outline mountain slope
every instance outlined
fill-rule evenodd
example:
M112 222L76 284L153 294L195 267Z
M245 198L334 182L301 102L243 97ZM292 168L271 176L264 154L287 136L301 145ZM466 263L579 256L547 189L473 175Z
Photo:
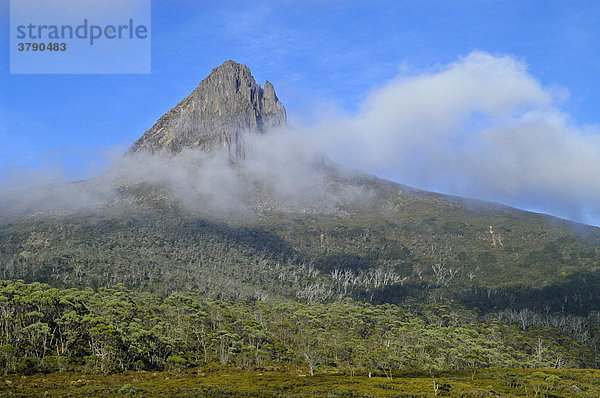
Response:
M56 286L112 286L119 283L164 294L186 289L212 297L235 299L330 301L351 297L363 301L399 303L407 299L448 300L484 310L531 308L541 311L589 312L600 307L600 229L494 204L417 190L338 166L318 152L298 146L277 128L285 125L285 110L268 82L263 90L256 84L247 67L228 61L211 73L192 94L167 113L131 147L127 155L107 174L77 185L94 199L107 190L106 199L90 206L59 213L50 211L8 218L0 223L0 262L3 279L47 282Z

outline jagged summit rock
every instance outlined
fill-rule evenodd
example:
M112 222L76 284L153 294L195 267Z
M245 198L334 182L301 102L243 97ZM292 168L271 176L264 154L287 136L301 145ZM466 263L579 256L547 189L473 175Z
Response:
M247 66L229 60L213 70L211 74L200 82L199 86L187 97L164 115L129 148L129 153L167 151L175 154L187 148L196 148L208 152L224 150L234 157L244 157L244 150L241 135L246 132L264 133L269 130L286 124L286 111L276 95L273 85L267 81L263 89L255 80Z

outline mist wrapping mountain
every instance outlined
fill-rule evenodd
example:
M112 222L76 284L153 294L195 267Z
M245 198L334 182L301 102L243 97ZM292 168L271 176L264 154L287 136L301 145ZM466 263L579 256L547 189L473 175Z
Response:
M295 130L286 125L286 112L270 82L258 86L247 67L228 60L205 78L193 92L158 120L106 173L89 180L2 193L0 200L3 218L0 227L0 262L3 279L47 282L56 286L111 286L118 283L166 294L179 290L192 290L210 297L233 299L289 299L316 302L353 298L366 301L399 303L408 298L433 300L447 299L485 310L527 308L586 313L600 304L599 229L500 205L422 191L342 167L305 142Z

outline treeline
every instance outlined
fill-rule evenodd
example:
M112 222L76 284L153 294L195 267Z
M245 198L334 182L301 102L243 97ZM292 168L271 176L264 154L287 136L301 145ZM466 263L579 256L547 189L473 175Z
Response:
M213 363L232 365L244 370L252 369L297 368L311 373L319 371L320 367L335 368L348 374L377 372L391 376L394 371L405 369L435 370L490 367L598 367L600 358L597 345L598 314L577 320L584 332L553 326L551 321L527 320L533 317L528 312L518 315L503 313L501 317L478 318L473 312L440 304L374 305L352 301L310 305L294 302L229 302L207 299L191 293L175 293L165 298L145 292L131 291L121 285L108 289L58 289L39 283L0 281L0 369L4 372L47 372L77 370L110 372L192 367Z

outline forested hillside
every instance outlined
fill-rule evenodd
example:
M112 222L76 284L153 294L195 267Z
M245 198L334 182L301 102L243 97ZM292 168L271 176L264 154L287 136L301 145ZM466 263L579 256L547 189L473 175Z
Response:
M45 282L57 287L111 287L119 283L132 288L147 290L164 296L176 291L189 291L220 299L296 300L308 303L331 302L347 298L373 303L401 303L410 297L422 300L449 300L484 312L505 309L519 310L524 308L543 313L574 313L585 315L600 304L600 265L599 234L597 229L505 207L405 189L400 186L371 183L369 187L375 199L357 204L339 203L335 214L265 213L248 216L216 217L175 207L164 208L153 203L133 208L121 207L57 216L34 216L0 224L0 260L3 279Z

